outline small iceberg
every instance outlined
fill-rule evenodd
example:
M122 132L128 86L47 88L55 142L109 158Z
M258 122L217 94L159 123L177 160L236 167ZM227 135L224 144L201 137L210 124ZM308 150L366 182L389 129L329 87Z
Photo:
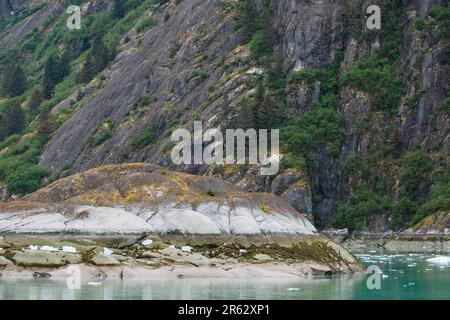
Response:
M149 239L147 239L143 241L142 244L144 246L150 246L153 242L153 240Z
M302 289L300 288L287 288L287 291L299 291Z
M101 286L102 284L102 282L88 282L88 285L91 286Z
M450 264L450 257L446 256L439 256L425 260L428 262L433 264L437 264L441 265L443 264L445 265Z
M180 249L184 252L191 253L192 251L192 247L188 246L184 246Z
M39 249L42 251L51 252L58 252L59 250L59 249L54 247L48 246L43 246Z
M62 251L66 253L69 253L76 254L77 252L76 248L69 246L63 246Z

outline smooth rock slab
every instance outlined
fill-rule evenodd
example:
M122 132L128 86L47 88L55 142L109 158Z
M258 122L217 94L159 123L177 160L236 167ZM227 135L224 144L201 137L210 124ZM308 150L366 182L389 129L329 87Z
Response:
M15 263L17 265L24 267L46 267L51 268L64 266L68 264L77 264L82 262L81 255L69 254L61 252L54 252L32 251L26 250L21 252L17 252L12 259Z
M108 255L102 254L104 253L100 253L98 254L92 258L91 263L98 266L116 266L121 264L120 262L113 257Z

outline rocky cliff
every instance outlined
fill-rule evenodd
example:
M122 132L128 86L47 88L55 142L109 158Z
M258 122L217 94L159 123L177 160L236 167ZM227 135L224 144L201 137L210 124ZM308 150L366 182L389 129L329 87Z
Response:
M382 9L382 30L369 31L366 26L367 1L300 1L296 0L254 1L185 0L181 1L140 1L126 6L126 16L115 20L110 18L111 4L102 0L83 1L82 10L84 24L81 31L70 31L60 27L66 18L63 1L4 1L0 2L2 24L0 43L2 70L13 60L23 61L31 85L39 85L49 48L59 48L59 54L71 50L71 73L56 89L55 96L42 104L50 110L56 128L38 155L40 165L49 168L53 179L103 165L130 162L154 163L174 170L222 178L231 182L243 191L276 193L298 210L313 217L319 227L331 226L378 230L404 228L435 212L448 210L448 164L450 151L448 98L449 74L448 0L372 1ZM275 177L261 177L254 167L174 166L169 159L171 131L179 127L192 128L193 120L202 120L206 128L222 128L270 126L281 129L283 161L281 173ZM96 33L117 53L108 66L89 83L83 84L76 81ZM5 167L21 152L11 152L12 142L2 145ZM26 145L36 131L36 123L30 119L26 135L13 143ZM11 5L29 10L13 20L3 9ZM255 115L248 112L252 103L265 106ZM29 91L18 99L26 106L29 99ZM246 13L246 8L260 18L252 20ZM94 24L93 20L102 21L104 27ZM4 172L1 179L9 180Z

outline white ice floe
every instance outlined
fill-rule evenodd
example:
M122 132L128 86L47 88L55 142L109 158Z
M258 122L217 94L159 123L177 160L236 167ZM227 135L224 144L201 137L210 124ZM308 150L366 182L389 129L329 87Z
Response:
M450 264L450 257L446 256L439 256L425 260L428 262L434 264L446 264L444 265Z
M184 252L188 252L188 253L192 252L192 247L188 246L184 246L180 249Z
M102 284L102 282L88 282L88 285L91 286L101 286Z
M29 248L29 250L34 251L35 251L39 250L39 246L35 245L30 245Z
M287 291L299 291L302 289L300 288L287 288Z
M50 246L43 246L39 249L42 251L51 252L58 252L59 250L60 249Z
M73 253L73 254L77 253L77 252L76 248L69 246L63 246L62 251L66 253Z
M103 253L105 256L111 256L113 252L113 251L107 248L104 248Z
M144 246L150 246L153 242L153 240L147 239L143 241L142 244Z

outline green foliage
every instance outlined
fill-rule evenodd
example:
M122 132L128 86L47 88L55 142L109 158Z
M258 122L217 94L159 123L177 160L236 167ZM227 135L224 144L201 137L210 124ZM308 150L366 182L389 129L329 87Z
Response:
M23 194L27 193L32 192L38 189L40 185L40 181L49 174L48 169L38 166L20 166L15 170L13 174L7 176L6 180L6 184L8 191L12 194Z
M25 75L22 69L19 64L15 64L6 69L4 80L2 81L1 94L6 97L15 97L23 94L27 87L27 83Z
M436 26L439 28L439 38L442 39L448 39L450 36L450 8L441 6L435 6L429 11L429 15L432 19L431 21L431 25Z
M154 17L150 16L145 18L136 26L136 32L139 33L150 30L152 28L156 25L156 21Z
M24 129L25 125L25 114L19 102L17 102L11 107L6 112L4 118L4 133L7 137L8 136L12 134L19 133Z
M113 17L117 19L121 19L125 16L125 12L124 1L122 0L113 0L112 13Z
M402 194L416 199L419 197L419 189L421 185L427 181L427 176L433 171L434 167L432 163L427 154L419 151L414 151L406 154L402 160L402 164L403 170L400 176L400 185Z
M237 5L240 12L239 24L242 28L243 40L244 43L248 43L251 39L257 28L256 18L258 15L257 13L255 0L239 0Z
M208 78L209 75L208 72L204 71L194 71L188 78L187 82L190 82L192 79L197 78L204 79Z
M40 182L44 177L48 175L48 171L41 167L37 166L43 145L43 142L36 139L22 138L13 145L9 145L7 150L2 152L0 155L0 180L5 182L9 192L16 194L22 194L34 191L39 188Z
M264 9L256 21L256 30L254 33L250 42L250 49L252 57L256 60L258 60L266 63L272 59L274 42L275 42L275 31L273 27L272 18L272 9L270 5L266 5Z
M441 105L442 111L443 109L445 113L446 112L449 116L450 114L450 96L448 97L442 101Z
M348 201L340 205L337 213L334 219L331 223L332 225L343 228L349 228L349 230L362 230L370 226L370 223L375 216L387 214L391 211L391 202L388 196L380 196L366 185L360 187L356 193L350 197Z
M142 133L135 137L131 142L131 146L133 150L136 150L141 149L147 146L156 142L156 136L154 128L149 128Z
M294 155L302 157L306 162L308 173L313 168L314 158L313 154L317 151L320 146L325 146L327 152L332 155L337 156L340 152L344 136L344 120L343 116L334 110L329 108L315 108L313 111L305 113L304 115L293 120L291 124L282 128L281 127L280 138L282 142L282 149Z
M341 84L344 86L353 86L369 94L373 107L377 110L393 110L398 104L403 94L403 89L400 77L396 70L394 70L388 59L379 59L372 56L361 60L360 61L357 66L349 70L341 78Z

